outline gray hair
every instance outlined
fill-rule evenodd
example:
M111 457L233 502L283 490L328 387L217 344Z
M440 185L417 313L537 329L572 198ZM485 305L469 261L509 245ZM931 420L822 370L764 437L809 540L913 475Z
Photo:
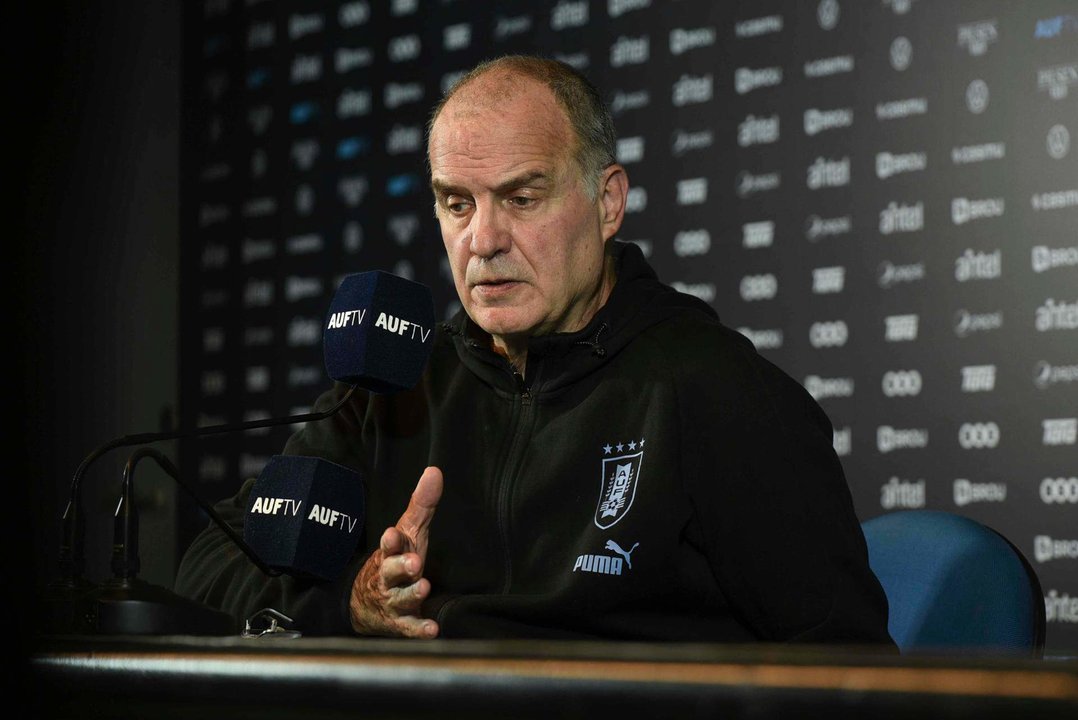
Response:
M459 78L445 93L432 112L427 127L428 142L435 122L448 101L463 87L481 76L493 71L501 70L535 80L549 88L564 111L577 140L574 153L588 197L593 200L597 197L599 182L603 171L616 162L615 153L617 136L611 115L598 90L584 75L571 66L561 61L528 55L505 55L481 63Z

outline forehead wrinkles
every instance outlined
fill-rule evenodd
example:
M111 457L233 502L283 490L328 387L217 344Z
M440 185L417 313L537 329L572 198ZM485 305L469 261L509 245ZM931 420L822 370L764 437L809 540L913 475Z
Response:
M573 137L565 114L548 88L534 81L506 76L497 78L479 78L461 89L451 98L435 121L430 140L429 156L432 170L436 172L457 167L480 168L498 163L520 163L539 160L551 165L568 155Z

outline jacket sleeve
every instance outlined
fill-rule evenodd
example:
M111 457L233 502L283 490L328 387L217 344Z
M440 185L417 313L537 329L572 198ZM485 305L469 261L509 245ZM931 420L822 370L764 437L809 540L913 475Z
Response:
M281 575L275 577L264 574L215 523L211 522L192 542L181 559L175 583L175 592L231 614L235 618L237 632L242 631L246 619L261 609L272 608L292 618L294 622L290 627L312 636L352 634L348 606L352 582L365 558L358 550L339 579L332 581L317 581ZM362 465L357 438L366 396L358 391L334 416L307 425L292 436L285 445L284 454L319 456L350 467ZM242 535L247 501L255 481L249 478L237 494L218 503L213 507L224 521ZM336 385L315 402L315 411L327 410L339 401L346 387Z
M732 351L729 345L712 355L707 384L711 391L678 393L683 412L685 476L697 519L696 531L717 582L736 615L763 640L895 647L887 629L887 601L880 583L868 565L867 547L839 458L833 450L832 422L803 387L738 338Z

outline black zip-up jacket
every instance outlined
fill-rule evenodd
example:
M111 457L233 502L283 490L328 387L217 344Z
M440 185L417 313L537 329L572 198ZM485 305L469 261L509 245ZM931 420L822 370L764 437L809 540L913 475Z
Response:
M788 641L893 645L887 631L887 602L868 564L867 551L825 413L798 383L758 354L747 339L723 325L708 304L660 283L635 245L615 242L617 282L608 301L582 332L534 337L529 344L525 378L518 375L463 312L440 326L424 377L412 391L388 395L358 393L332 418L308 424L288 441L284 453L319 456L356 469L365 477L367 512L364 542L340 581L323 583L263 575L212 525L195 539L180 565L176 590L242 618L268 605L288 615L305 634L352 634L347 612L351 581L383 531L398 520L425 466L441 467L445 489L431 525L425 574L433 588L423 613L439 621L442 637L515 637L723 642ZM252 482L217 508L239 530ZM337 386L317 400L318 410L335 404L346 388Z

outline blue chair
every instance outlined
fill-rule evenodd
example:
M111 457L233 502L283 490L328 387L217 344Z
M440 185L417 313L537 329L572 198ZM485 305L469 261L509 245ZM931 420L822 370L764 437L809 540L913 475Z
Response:
M1043 592L1033 568L1018 548L996 531L972 519L944 511L912 510L888 513L861 523L868 547L870 566L881 582L889 603L889 631L903 654L965 654L1043 657L1045 630L1045 608Z

